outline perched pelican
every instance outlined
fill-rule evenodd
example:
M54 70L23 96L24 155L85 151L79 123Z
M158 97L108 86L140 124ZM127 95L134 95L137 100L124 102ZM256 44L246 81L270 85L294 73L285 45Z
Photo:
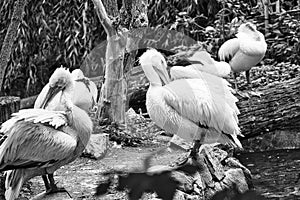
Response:
M231 67L231 69L234 73L235 81L235 89L237 89L236 77L236 73L246 71L246 76L248 84L250 84L250 75L249 70L263 59L267 49L267 45L263 34L257 30L255 25L250 22L246 22L248 23L241 24L236 35L237 37L229 40L224 43L220 48L218 54L219 58L224 61L228 60Z
M177 79L171 82L166 69L167 65L163 56L154 49L150 49L140 57L140 62L146 76L151 84L146 95L146 106L150 117L159 127L188 141L195 141L191 156L196 156L201 144L218 142L230 144L235 147L243 148L237 136L242 136L239 129L237 116L240 112L236 106L237 98L233 96L228 82L222 78L201 71L197 71L197 78L187 78Z
M213 59L209 53L203 50L194 53L192 57L188 58L187 60L193 64L184 67L180 66L175 66L171 67L170 72L172 80L178 79L179 77L182 78L197 78L198 74L197 71L206 72L213 75L221 77L226 77L230 74L231 70L231 68L229 64L223 61L218 62Z
M83 73L80 69L76 69L72 71L71 76L74 81L75 81L74 86L75 89L71 98L72 102L77 106L87 112L95 105L97 100L98 92L97 88L94 82L91 81L83 75ZM61 110L61 104L59 103L61 99L60 95L56 95L48 104L46 108L44 109L51 110ZM41 108L41 103L47 93L49 89L49 83L44 86L44 87L38 96L35 102L34 107L35 108ZM55 76L53 73L53 77L56 77ZM59 73L55 71L54 73Z
M73 95L74 87L74 81L69 71L59 67L50 78L48 90L41 101L40 106L41 109L25 109L13 114L12 118L3 123L1 127L0 132L4 133L7 137L0 147L0 171L5 171L9 170L6 177L5 185L6 189L5 196L7 200L11 200L16 199L24 182L35 176L42 175L48 193L64 191L64 188L58 188L54 181L53 174L58 168L75 160L82 152L87 144L91 134L93 126L91 120L86 112L73 104L71 99ZM46 110L42 108L46 108L54 96L59 96L61 105L58 106L61 111Z

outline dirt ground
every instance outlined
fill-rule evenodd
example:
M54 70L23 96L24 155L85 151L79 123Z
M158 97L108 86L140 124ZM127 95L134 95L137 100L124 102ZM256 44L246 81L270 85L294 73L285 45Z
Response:
M100 160L94 160L87 158L79 158L72 163L58 170L55 175L55 179L58 183L59 186L63 186L72 196L75 200L110 199L127 199L125 193L119 193L109 194L99 197L94 196L96 186L103 177L100 173L106 172L112 169L132 170L137 169L143 169L143 162L144 158L162 148L167 146L165 141L160 141L155 144L151 144L138 147L119 147L121 146L111 147L104 158ZM23 189L19 199L22 200L29 199L38 194L44 191L44 186L41 177L35 177L30 181L28 186ZM181 157L185 156L186 152L180 151L179 150L153 156L152 165L168 165L173 163Z
M87 158L79 158L72 163L63 167L56 172L55 178L59 186L65 187L75 200L88 200L101 199L105 200L122 199L128 199L126 193L116 192L98 197L94 196L96 185L104 178L101 174L112 169L117 169L125 171L134 171L136 168L142 170L144 158L153 153L166 146L169 138L165 137L143 146L137 147L129 147L113 146L111 141L109 150L104 158L100 160L94 160ZM250 169L252 173L253 182L255 190L264 196L268 199L300 199L300 149L296 150L278 150L254 153L244 152L236 156L241 162L241 163ZM168 165L173 164L180 158L184 158L189 153L178 150L161 154L154 155L151 165ZM44 191L44 186L41 177L36 177L24 186L21 194L19 200L27 200ZM150 194L144 196L143 200L151 199L154 196Z

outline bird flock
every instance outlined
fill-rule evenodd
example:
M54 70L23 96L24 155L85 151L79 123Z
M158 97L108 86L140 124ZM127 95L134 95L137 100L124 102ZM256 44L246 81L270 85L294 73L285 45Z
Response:
M195 143L190 155L193 159L198 154L201 144L222 143L228 144L235 148L242 149L242 145L237 136L243 136L238 125L238 118L239 110L236 105L237 99L233 94L233 90L225 79L231 71L235 73L246 71L249 76L248 71L263 59L267 47L264 37L256 28L254 24L248 22L239 26L237 37L224 43L219 50L218 54L221 61L216 61L205 51L196 52L189 61L202 61L185 67L179 66L173 66L170 71L170 77L167 70L167 63L163 55L154 49L147 50L139 59L143 70L150 83L146 96L146 105L149 116L157 125L166 131L186 140ZM96 104L98 96L98 90L94 83L84 76L81 70L77 69L72 72L62 67L56 69L39 95L32 109L25 109L13 114L11 118L1 125L0 132L6 136L0 147L0 171L6 171L5 192L5 200L13 200L17 198L24 182L36 176L42 176L47 194L58 192L66 190L56 185L53 174L56 170L78 158L86 146L93 130L93 124L88 113Z
M95 85L82 75L81 71L75 70L72 74L66 69L61 67L55 70L49 80L49 82L43 89L36 101L33 109L24 109L12 115L12 118L3 123L0 130L6 137L4 142L0 145L0 171L6 171L6 177L5 186L6 190L5 195L6 200L12 200L17 198L24 182L36 176L42 176L46 190L46 194L65 191L65 189L57 186L54 180L53 173L61 167L73 161L80 156L87 144L93 129L93 124L87 112L92 108L97 98L97 89Z

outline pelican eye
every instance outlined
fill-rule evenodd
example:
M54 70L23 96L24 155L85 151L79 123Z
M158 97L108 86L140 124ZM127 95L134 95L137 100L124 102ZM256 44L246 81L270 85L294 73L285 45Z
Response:
M246 24L246 25L251 31L255 31L255 28L250 24Z

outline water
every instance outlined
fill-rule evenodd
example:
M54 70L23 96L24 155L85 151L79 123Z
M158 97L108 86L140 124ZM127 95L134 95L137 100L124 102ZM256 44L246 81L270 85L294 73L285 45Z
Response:
M300 199L300 149L296 150L279 150L262 152L248 153L241 153L236 156L244 166L245 165L252 173L253 177L253 183L256 191L263 195L269 199Z

